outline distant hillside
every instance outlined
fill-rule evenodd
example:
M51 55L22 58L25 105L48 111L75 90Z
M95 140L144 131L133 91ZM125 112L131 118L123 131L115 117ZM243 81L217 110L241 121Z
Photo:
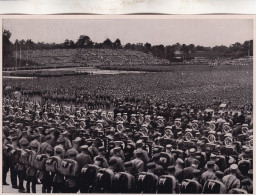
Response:
M45 66L50 67L73 66L90 66L113 65L163 65L171 63L168 60L155 57L153 55L145 53L140 51L136 51L127 49L115 49L117 50L109 49L82 49L58 49L36 50L25 50L21 51L21 55L18 50L17 57L18 61L17 66ZM16 52L13 52L13 58L16 58ZM21 64L19 62L20 56L21 58ZM17 64L15 62L14 66Z

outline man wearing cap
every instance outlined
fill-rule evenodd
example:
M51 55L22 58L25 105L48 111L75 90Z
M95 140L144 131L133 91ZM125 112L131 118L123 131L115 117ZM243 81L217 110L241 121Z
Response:
M185 161L185 167L187 167L191 166L191 165L195 159L196 153L196 152L195 148L191 148L190 150L189 148L189 157L185 159L184 163Z
M81 153L76 156L77 164L78 162L78 168L79 166L78 170L81 170L84 166L88 164L92 164L92 161L90 155L88 153L88 147L89 149L88 145L84 145L80 147L81 149Z
M121 146L122 142L120 141L115 141L115 148L118 147L120 147L121 149L122 145ZM123 150L120 150L120 154L119 152L120 157L124 162L125 158ZM114 154L114 148L110 150L110 156L113 156Z
M170 165L172 166L168 166L167 171L168 178L169 176L172 180L172 185L173 183L172 188L171 194L172 193L176 193L178 194L180 192L179 185L178 181L175 176L175 170L176 172L175 167L174 165Z
M134 158L131 162L133 163L135 170L134 174L133 175L137 174L144 171L144 163L142 159L143 157L143 153L142 149L138 149L134 151L135 155L135 160Z
M175 167L175 171L174 175L176 179L177 179L179 183L181 183L183 178L182 177L182 173L184 166L184 162L181 158L177 158Z
M227 175L223 177L223 182L226 187L227 191L228 192L234 188L239 188L240 186L240 181L241 180L237 179L236 174L238 167L238 165L236 164L232 164L230 167L230 174Z
M205 182L209 179L215 180L216 178L214 167L215 163L214 161L208 161L206 165L207 167L207 172L206 170L203 174L202 172L201 179L201 183L203 186Z
M156 168L163 167L159 164L160 154L161 153L155 153L152 158L152 159L154 163Z
M216 171L215 176L216 174L216 181L220 186L220 194L226 194L227 192L226 191L226 187L223 183L222 178L223 180L224 173L220 171Z
M201 178L201 171L196 169L194 170L193 171L193 178L192 179L196 186L197 186L198 192L199 193L203 192L202 191L202 185L199 183Z
M101 157L102 159L101 166L99 167L106 168L108 167L108 163L106 158L105 157L105 148L102 146L98 148L99 153L100 154L95 157L94 158L94 162L95 162L97 157Z
M142 149L143 145L143 141L141 139L137 141L136 144L136 149L142 152L142 156L141 159L144 163L145 164L149 162L148 155L148 153L144 150Z
M175 159L172 153L172 145L171 144L167 144L166 147L166 152L169 156L170 157L170 161L169 165L174 165L175 163Z
M6 174L7 174L9 167L10 169L10 173L12 188L17 189L18 189L17 182L17 173L18 175L16 168L15 170L15 166L17 162L18 160L19 162L19 154L18 156L16 152L15 154L11 154L10 157L8 153L8 158L6 164L7 166L5 167L7 170ZM6 144L10 144L10 145L12 148L12 150L16 150L19 149L18 142L18 137L16 136L14 137L12 137L4 138L3 142L3 146L6 142ZM5 177L6 179L6 175L4 175L3 176L3 185L5 184L4 182L6 182ZM3 162L3 169L4 169L5 164ZM3 174L5 174L4 171L5 170L3 170ZM3 152L3 156L4 158L4 154ZM7 141L8 140L10 141Z
M120 193L135 193L136 188L135 183L135 177L132 175L133 171L133 167L134 169L132 162L130 161L124 163L124 167L125 171L124 172L120 172L120 174L124 174L126 175L128 180L126 184L126 189L121 189L121 192L117 192Z
M192 179L193 177L193 171L198 169L198 167L200 163L197 159L194 159L191 165L191 166L184 168L181 174L182 174L182 178L184 178L181 180L188 179Z
M213 167L214 166L213 168L214 172L217 171L219 171L219 168L217 164L216 163L217 159L217 155L212 153L211 153L210 157L210 161L213 161L214 163ZM207 166L209 165L206 164L204 168L207 169L208 167Z
M25 165L23 163L21 158L20 157L20 162L17 164L21 167L24 167L22 168L17 170L18 174L19 182L19 192L24 193L25 191L24 186L23 188L23 183L26 175L25 170ZM23 138L19 140L19 144L21 147L21 153L24 154L28 152L24 151L27 149L29 145L29 141L25 138Z
M114 154L110 159L110 160L112 159L116 159L116 163L114 172L120 172L124 171L124 163L122 159L120 157L121 147L115 147L113 151L114 153Z
M230 167L232 164L236 164L236 160L232 157L231 156L228 162L229 166L229 167L224 170L224 175L227 175L231 173L231 171ZM236 171L236 175L239 180L245 179L244 178L244 177L238 168Z

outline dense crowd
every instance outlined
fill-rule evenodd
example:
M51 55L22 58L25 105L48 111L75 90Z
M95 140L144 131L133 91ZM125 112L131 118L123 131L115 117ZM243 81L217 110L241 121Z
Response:
M117 50L109 49L51 49L47 50L25 50L21 52L21 58L24 60L28 60L32 63L40 65L53 66L53 67L66 65L73 66L87 66L108 65L141 65L145 64L156 65L169 64L169 61L165 59L161 59L153 56L153 55L138 51L132 50L121 49Z
M12 91L19 90L25 95L34 96L39 95L43 97L43 100L47 100L56 103L73 103L73 105L80 105L90 109L97 108L109 108L105 105L114 104L119 101L124 102L137 102L146 103L147 101L154 102L163 106L166 104L177 104L188 103L199 104L202 106L212 105L216 101L229 103L229 108L235 110L244 107L244 109L252 111L252 70L234 70L228 69L224 71L215 69L214 71L189 71L191 70L160 73L130 74L104 75L72 76L44 78L38 78L30 80L4 79L3 83L3 87L12 86ZM8 92L7 89L4 93Z
M56 86L63 86L55 78L51 78L46 85L30 82L20 81L21 85L15 84L21 91L31 91L29 97L17 92L13 92L10 87L5 87L3 93L3 185L7 185L6 178L9 169L12 188L17 189L21 192L31 192L36 193L36 184L42 183L42 193L176 193L253 193L252 119L252 109L249 105L235 108L217 100L211 104L181 103L177 104L161 102L156 98L151 98L140 94L137 98L123 97L119 99L114 94L107 96L104 92L105 88L104 84L95 86L98 91L98 95L92 93L85 98L107 100L98 106L78 103L71 108L67 100L56 101L52 99ZM70 87L63 88L63 93L76 94L76 90L72 91L72 85L77 83L77 88L85 83L88 88L93 84L86 80L79 82L79 78L69 78ZM32 93L39 92L39 86L42 91L49 91L49 95L43 92L44 100L40 103L31 102ZM137 85L130 89L137 95L140 81ZM109 101L111 108L106 111L107 101ZM112 88L118 88L113 82Z

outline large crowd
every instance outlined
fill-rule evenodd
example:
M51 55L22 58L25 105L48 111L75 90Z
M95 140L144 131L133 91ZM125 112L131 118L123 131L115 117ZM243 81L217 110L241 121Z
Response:
M162 105L171 103L172 104L192 103L201 105L205 107L214 103L214 101L226 101L231 109L235 110L243 107L247 110L252 110L252 70L234 70L228 69L224 71L218 69L211 71L192 71L188 70L184 71L178 71L161 73L129 74L103 75L74 76L41 78L37 78L30 80L8 79L4 79L3 83L3 87L11 86L13 90L20 90L25 95L39 95L43 97L42 99L50 101L54 103L69 102L73 102L73 105L80 105L90 109L99 108L110 103L115 103L119 101L124 102L139 102L152 101Z
M252 73L248 68L227 70L216 69L212 71L196 71L188 68L182 71L159 73L104 75L71 76L27 79L3 79L3 86L3 177L3 185L9 185L21 192L36 192L40 182L44 193L187 193L246 193L253 193L253 136ZM9 174L11 184L6 183Z
M67 66L86 66L109 65L145 65L143 64L158 65L169 64L169 61L165 59L161 59L153 56L153 55L138 51L133 50L121 49L117 50L109 49L50 49L48 50L26 50L22 51L20 56L24 60L29 60L32 66L33 64L49 66L55 67Z
M71 106L65 99L53 100L53 94L44 95L43 101L37 103L32 101L33 94L23 94L6 85L3 91L3 177L3 185L10 185L5 181L9 170L12 188L17 189L22 193L36 193L36 184L41 183L43 193L183 193L245 193L253 193L253 181L252 108L247 106L234 108L217 100L212 104L181 103L177 104L160 102L155 99L132 98L126 97L118 99L113 96L99 93L104 87L98 86L99 94L85 96L91 99L102 99L101 104L78 104ZM38 87L23 83L32 91ZM75 82L79 86L80 82L73 78L70 83ZM50 86L39 85L43 90ZM50 93L54 92L53 88L47 89ZM55 84L51 79L49 83ZM64 87L62 91L68 91ZM90 88L89 83L85 83ZM135 86L132 90L136 90Z

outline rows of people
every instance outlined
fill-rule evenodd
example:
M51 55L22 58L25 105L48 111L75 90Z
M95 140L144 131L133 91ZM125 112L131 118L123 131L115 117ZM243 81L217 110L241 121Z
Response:
M138 51L123 49L116 50L110 49L51 49L49 50L25 50L21 52L21 58L25 60L29 59L33 64L33 62L40 65L53 66L61 66L69 64L73 64L75 66L81 66L104 65L125 65L129 64L134 65L144 65L142 64L151 65L156 65L169 64L169 61L165 59L161 59L153 56L153 55Z
M227 71L217 70L212 72L208 71L202 72L189 70L182 72L152 73L136 74L99 75L54 77L48 78L38 78L30 80L26 80L4 79L3 84L4 88L11 85L13 91L22 89L23 94L37 95L38 94L49 100L55 101L59 100L63 101L68 100L78 101L82 106L88 106L88 104L95 105L98 94L107 98L111 103L118 98L122 102L128 102L124 99L136 99L139 103L144 104L143 100L160 103L164 106L167 103L174 103L182 104L183 102L196 104L198 102L205 106L213 104L215 100L220 101L230 100L230 105L233 109L252 104L252 72L244 70L243 71L235 70L225 70Z
M218 112L221 107L208 107L208 112L199 107L183 104L170 107L166 105L150 106L150 102L144 107L134 104L128 104L117 101L113 112L101 110L89 110L83 107L77 107L72 109L64 104L52 104L46 101L42 105L20 98L19 102L9 95L4 95L3 102L3 185L7 185L6 180L7 173L10 169L11 184L13 188L19 189L19 192L32 192L36 193L36 184L40 181L43 193L74 193L78 192L85 193L231 193L253 193L253 179L252 132L253 126L252 119L246 117L243 108L234 113L227 109L223 112ZM26 189L23 187L26 180Z

